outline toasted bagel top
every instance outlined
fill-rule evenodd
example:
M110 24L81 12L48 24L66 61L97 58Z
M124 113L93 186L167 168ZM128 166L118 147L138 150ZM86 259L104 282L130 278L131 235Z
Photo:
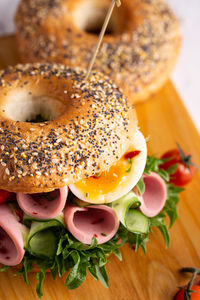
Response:
M46 192L69 184L78 180L106 170L124 154L129 145L137 126L137 120L134 108L128 106L127 101L121 92L111 80L99 73L93 72L89 79L85 80L86 71L53 64L26 64L8 68L4 71L0 71L0 188L13 192L35 193ZM39 114L48 117L49 121L34 123L30 121Z

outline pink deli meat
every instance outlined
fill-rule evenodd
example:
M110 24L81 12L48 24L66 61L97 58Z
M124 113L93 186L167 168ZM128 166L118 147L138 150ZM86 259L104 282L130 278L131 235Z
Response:
M75 238L79 241L86 244L91 244L92 237L96 237L98 244L102 244L106 242L112 238L116 233L118 229L119 225L119 221L116 214L114 210L104 205L94 205L87 207L78 207L71 204L65 208L64 216L66 225L68 229Z
M20 207L26 214L36 219L48 219L56 217L64 208L66 203L66 201L68 194L68 187L64 187L57 190L53 191L49 193L33 194L29 194L17 193L17 200Z
M147 216L149 217L153 217L157 215L163 208L165 204L167 196L167 194L166 185L164 181L157 173L151 172L150 176L145 174L144 173L143 178L145 186L145 190L144 194L140 197L139 198L141 202L140 210Z
M10 208L7 204L1 204L0 207L0 263L5 265L12 266L18 265L22 260L25 252L24 247L23 235L22 232L26 232L27 230L25 226L18 222L18 218L12 212Z

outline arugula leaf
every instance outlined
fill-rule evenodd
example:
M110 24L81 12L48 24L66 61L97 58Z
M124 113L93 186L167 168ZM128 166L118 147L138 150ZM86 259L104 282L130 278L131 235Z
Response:
M63 243L66 237L65 235L63 236L61 236L58 244L56 255L60 255L62 253L63 249Z
M88 267L88 269L90 273L95 280L98 280L98 278L96 270L95 264L92 264L92 265Z
M137 188L141 196L142 195L143 195L145 191L145 186L142 176L136 185Z
M146 252L146 245L149 240L148 238L148 234L137 234L136 237L135 249L136 253L139 249L141 247L145 254Z
M53 265L52 265L50 270L51 272L51 274L54 280L57 278L58 272L58 268L57 261L56 259Z
M96 273L97 277L106 288L110 287L109 286L108 281L108 277L104 266L100 267L97 265L95 265Z
M168 248L170 243L170 237L168 229L165 223L161 224L163 225L158 226L158 228L160 231L163 237L165 242L166 248Z
M42 288L45 277L45 271L43 270L41 270L39 274L38 272L36 275L37 282L36 291L39 298L40 298L44 295L43 294Z
M121 223L118 232L120 239L121 237L121 242L120 247L127 243L130 247L134 247L136 252L137 251L138 251L140 247L143 249L144 253L146 253L146 244L149 240L148 238L148 234L141 234L130 232L128 231L126 227L124 227Z
M63 259L61 255L55 257L55 261L57 266L57 271L59 275L59 277L62 277L64 272L63 273L64 267L64 263Z
M75 265L74 266L70 272L65 282L65 284L69 290L74 289L80 286L84 281L86 277L86 272L88 264L87 260L83 257L82 258L78 252L79 251L74 250L72 251L71 251L70 255L74 261Z
M38 273L36 273L36 278L37 282L36 291L39 298L41 298L43 296L43 292L42 290L46 272L49 268L50 270L53 263L53 260L40 258L36 260L38 266L40 270L40 272Z
M27 285L29 285L28 276L27 277L28 272L30 272L32 270L33 266L33 262L28 259L29 258L25 256L24 260L23 267L22 275L24 280Z
M183 191L185 189L178 187L176 187L172 184L167 183L167 198L164 209L162 210L168 215L170 220L170 224L169 227L173 227L172 226L176 220L178 216L177 211L177 205L179 201L179 196L178 198L179 193Z
M153 227L157 227L160 231L164 239L166 247L167 248L169 247L170 239L170 238L167 226L164 221L165 215L164 211L163 213L162 211L160 214L150 219L151 221L151 226Z
M120 251L118 247L117 249L113 250L113 252L117 257L121 262L122 260L122 256Z
M170 175L175 173L178 167L178 164L175 164L171 166L167 169L167 173Z
M169 176L168 172L163 169L161 169L157 172L161 177L161 178L165 180L167 183L169 180Z
M159 171L159 165L163 163L164 163L165 160L156 158L157 157L151 156L147 156L147 159L145 167L144 173L149 174L151 173L149 172L154 172L158 173Z
M8 270L9 266L5 265L1 265L0 272L4 272Z

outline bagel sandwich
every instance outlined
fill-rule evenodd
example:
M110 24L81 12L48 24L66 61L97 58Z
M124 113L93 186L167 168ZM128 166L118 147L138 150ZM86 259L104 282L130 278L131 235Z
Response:
M0 262L3 266L18 267L24 278L27 278L27 272L35 270L42 275L37 276L38 284L37 289L38 295L42 297L41 284L46 271L50 269L54 277L63 275L68 269L73 268L66 280L66 284L69 289L78 287L85 280L87 268L95 278L102 280L102 273L105 277L105 265L110 254L114 253L120 257L119 248L127 243L137 248L144 247L153 224L152 220L164 209L167 198L167 189L166 180L162 178L158 168L159 160L147 158L146 140L138 127L137 118L134 107L129 105L121 90L108 77L94 71L86 81L86 70L48 63L44 64L36 63L34 64L18 65L0 71L0 217ZM79 263L79 280L72 274ZM165 213L158 219L164 221Z

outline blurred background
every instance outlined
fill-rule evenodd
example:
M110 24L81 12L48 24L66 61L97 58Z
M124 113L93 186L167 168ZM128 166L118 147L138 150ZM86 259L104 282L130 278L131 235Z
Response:
M200 0L166 0L173 8L181 21L183 40L181 54L175 69L171 76L172 79L184 103L200 133L200 19L199 15L200 9ZM0 36L14 33L15 29L13 19L19 0L0 0Z

